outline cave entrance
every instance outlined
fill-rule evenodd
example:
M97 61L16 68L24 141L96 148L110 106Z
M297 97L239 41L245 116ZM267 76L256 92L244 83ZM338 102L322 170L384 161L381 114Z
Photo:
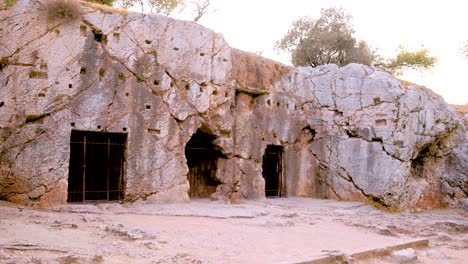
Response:
M124 195L124 173L125 149L127 134L82 131L72 130L71 134L70 149L70 156L68 186L68 195L67 202L72 203L77 203L99 201L111 201L122 200Z
M190 186L189 195L190 197L205 198L210 197L210 195L216 191L216 187L221 183L216 177L217 164L218 160L222 155L220 151L215 149L214 145L212 142L216 137L204 132L199 129L186 144L185 151L187 162L189 168L188 179Z
M283 146L269 145L266 148L265 153L263 157L263 162L262 166L263 172L263 177L265 181L265 197L279 197L283 196L282 191L282 182L283 184L282 175L282 162Z

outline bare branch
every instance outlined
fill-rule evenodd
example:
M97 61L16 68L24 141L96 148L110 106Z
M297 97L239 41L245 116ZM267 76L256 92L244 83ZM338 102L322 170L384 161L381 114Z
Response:
M201 18L209 12L209 8L211 4L210 1L211 0L197 0L196 2L192 2L195 6L194 13L195 11L195 16L193 20L194 22L198 22Z

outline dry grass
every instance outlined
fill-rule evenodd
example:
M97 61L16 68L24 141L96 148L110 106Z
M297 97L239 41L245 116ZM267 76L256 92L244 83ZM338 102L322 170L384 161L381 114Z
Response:
M397 77L397 79L402 85L405 90L408 90L410 86L418 85L414 83L401 79L398 79Z
M115 13L125 16L131 13L133 13L132 12L126 9L122 9L116 8L110 6L99 4L98 3L81 1L81 4L87 6L96 10L102 11L102 12L111 14Z
M451 104L451 105L457 112L465 114L468 113L468 105L457 105Z
M16 4L17 0L0 0L0 8L8 8L14 6Z
M42 0L42 8L45 13L49 21L54 21L58 20L63 21L73 21L81 17L81 3L77 0Z

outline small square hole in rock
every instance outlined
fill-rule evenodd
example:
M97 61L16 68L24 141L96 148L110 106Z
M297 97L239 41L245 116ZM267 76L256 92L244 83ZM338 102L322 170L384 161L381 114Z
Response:
M104 41L105 39L105 35L101 32L93 30L94 38L95 41L100 42Z

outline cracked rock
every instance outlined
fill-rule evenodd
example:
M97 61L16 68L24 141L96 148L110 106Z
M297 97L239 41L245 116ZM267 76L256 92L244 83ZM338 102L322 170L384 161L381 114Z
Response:
M82 3L80 19L50 23L38 10L38 1L18 0L14 7L1 9L0 62L0 199L31 206L50 207L92 198L82 195L82 162L75 166L73 157L80 156L71 140L77 133L122 136L122 165L112 164L112 178L119 182L97 192L118 191L119 195L104 198L123 202L168 203L190 201L191 196L235 202L241 199L257 199L267 196L264 163L268 145L280 149L281 172L273 175L279 179L273 194L289 197L296 196L365 201L389 210L400 210L449 206L464 207L468 197L467 136L463 112L460 116L437 95L424 87L404 82L377 68L357 64L294 68L229 46L220 34L195 23L177 20L159 15L127 14L99 10ZM186 147L201 132L209 138L203 147L210 145L216 156L209 165L194 164L200 155L188 155ZM210 180L194 181L191 177L206 177ZM208 167L212 170L204 176L201 172ZM107 159L99 161L107 165Z

